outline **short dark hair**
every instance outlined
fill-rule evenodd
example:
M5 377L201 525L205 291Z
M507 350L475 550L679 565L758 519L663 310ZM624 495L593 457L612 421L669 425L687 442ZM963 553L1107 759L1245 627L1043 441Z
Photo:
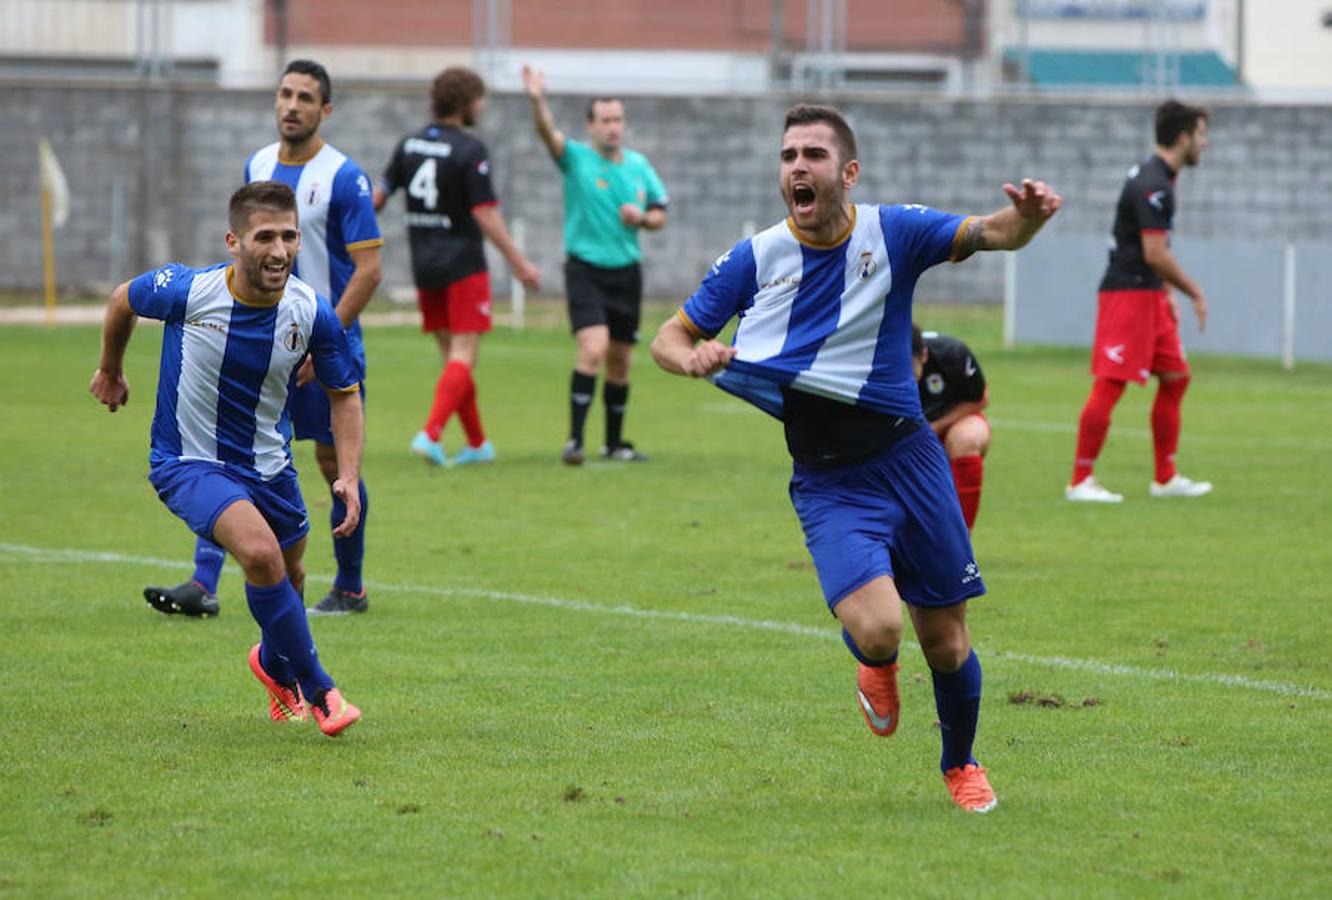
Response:
M922 332L918 325L913 322L912 327L912 354L913 358L918 358L924 353L924 345Z
M589 123L595 120L595 108L597 103L607 103L618 102L624 104L621 98L613 96L599 96L591 99L586 108L586 119Z
M232 233L239 236L246 232L250 218L255 211L262 209L280 212L292 212L298 215L296 197L291 187L282 182L267 180L250 182L238 189L232 194L229 204L229 227Z
M858 157L856 140L853 132L843 115L836 108L802 103L792 107L786 112L783 133L795 126L822 122L830 126L838 143L841 156L840 162L845 163Z
M432 81L430 93L433 116L440 119L464 113L474 101L484 96L486 90L484 80L473 70L466 67L449 67L440 72Z
M289 62L282 75L293 73L303 74L312 77L318 81L320 88L322 104L326 105L331 102L331 80L325 67L321 64L315 61L307 59L297 59Z
M1208 119L1208 112L1204 107L1188 105L1173 99L1169 99L1159 105L1155 112L1155 135L1157 145L1164 147L1173 146L1180 135L1193 132L1196 128L1199 121Z

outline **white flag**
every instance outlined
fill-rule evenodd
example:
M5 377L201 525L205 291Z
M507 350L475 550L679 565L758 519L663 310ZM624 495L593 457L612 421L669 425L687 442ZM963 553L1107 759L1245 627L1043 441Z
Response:
M49 141L44 138L40 141L39 149L40 171L40 183L42 188L49 191L52 209L52 227L59 228L67 221L69 213L69 191L66 179Z

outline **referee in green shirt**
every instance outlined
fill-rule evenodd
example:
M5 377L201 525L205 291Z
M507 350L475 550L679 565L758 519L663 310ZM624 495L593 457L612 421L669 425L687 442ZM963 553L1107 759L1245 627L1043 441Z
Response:
M538 133L562 173L565 211L564 227L566 292L570 321L579 348L570 386L571 427L561 458L568 465L580 465L584 458L584 426L595 391L597 374L605 366L603 400L607 415L602 459L637 462L646 458L623 438L623 423L628 398L631 355L638 338L642 296L641 252L638 237L640 229L658 230L666 224L668 198L663 184L644 154L622 147L625 122L623 102L613 98L595 98L587 108L587 144L569 138L556 128L546 97L543 72L524 65L523 76Z

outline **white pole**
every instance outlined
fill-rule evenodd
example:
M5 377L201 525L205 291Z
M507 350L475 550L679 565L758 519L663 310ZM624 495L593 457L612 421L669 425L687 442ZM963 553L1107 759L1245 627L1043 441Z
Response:
M510 294L512 328L516 331L523 330L525 322L525 287L519 279L511 273ZM523 218L518 218L512 221L512 238L519 251L525 253L525 224Z
M1282 365L1285 370L1293 370L1295 362L1294 351L1296 302L1296 250L1294 244L1288 243L1285 248L1284 258L1282 344Z
M1017 304L1017 256L1015 252L1010 251L1003 254L1004 264L1003 326L1003 344L1005 348L1011 348L1015 342L1015 335Z

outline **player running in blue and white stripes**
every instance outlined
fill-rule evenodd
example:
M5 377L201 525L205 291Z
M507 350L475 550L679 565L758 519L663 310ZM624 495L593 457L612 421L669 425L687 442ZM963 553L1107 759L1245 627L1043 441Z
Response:
M842 625L846 644L858 661L857 695L867 723L874 733L888 737L898 726L897 660L905 601L931 673L943 743L941 769L954 802L970 812L986 812L997 803L985 773L972 754L981 694L981 668L969 642L966 601L984 592L944 449L924 421L911 356L912 298L918 276L937 263L963 260L977 250L1016 249L1028 242L1061 204L1060 196L1040 181L1004 186L1012 205L984 217L961 217L918 206L851 205L848 195L860 175L854 135L841 114L830 108L801 105L787 112L780 154L780 187L791 217L736 245L716 261L696 292L661 329L651 349L659 365L675 374L706 378L781 419L795 467L789 490L829 608ZM713 339L732 317L740 320L731 347Z
M156 412L152 424L149 479L163 503L202 539L212 540L234 556L244 572L249 608L261 628L262 640L250 651L249 666L268 692L270 717L280 721L305 719L307 707L324 733L334 737L360 717L320 664L300 595L308 519L289 448L291 428L286 402L295 370L308 355L329 402L338 458L333 490L346 509L334 532L341 537L356 529L361 511L358 493L363 427L358 368L345 333L329 302L290 274L301 242L295 198L289 186L268 180L244 186L231 197L227 243L235 262L197 270L174 264L138 276L113 291L104 322L101 359L89 391L113 412L128 401L129 387L123 371L124 355L137 315L164 321Z

